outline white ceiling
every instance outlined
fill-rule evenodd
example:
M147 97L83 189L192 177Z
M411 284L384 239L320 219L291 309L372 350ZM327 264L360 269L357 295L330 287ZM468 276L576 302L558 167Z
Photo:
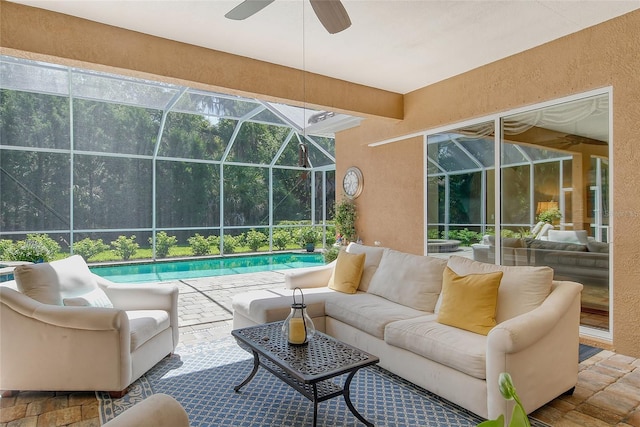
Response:
M640 8L640 0L509 0L495 1L475 0L463 1L445 0L342 0L352 22L350 29L334 35L328 34L317 20L307 0L278 0L245 21L228 20L223 15L243 0L59 0L18 0L17 2L170 39L279 64L403 94L599 23Z

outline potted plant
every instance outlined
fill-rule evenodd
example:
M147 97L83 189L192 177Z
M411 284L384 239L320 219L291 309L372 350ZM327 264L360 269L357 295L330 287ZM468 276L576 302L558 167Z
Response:
M558 208L551 208L541 212L538 216L538 221L545 222L552 224L557 221L558 221L562 218L562 214Z
M355 224L357 215L355 202L345 198L336 204L335 209L335 214L334 219L337 233L342 237L342 245L348 244L351 241L355 241L357 235Z
M315 252L315 245L319 240L320 236L317 230L313 227L305 227L300 229L299 239L301 246L305 247L308 252Z

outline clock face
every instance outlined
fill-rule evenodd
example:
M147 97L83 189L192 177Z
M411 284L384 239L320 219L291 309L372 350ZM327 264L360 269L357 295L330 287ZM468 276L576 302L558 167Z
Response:
M343 181L343 189L347 197L353 198L357 197L361 193L363 184L362 173L358 168L354 167L350 167L346 172Z

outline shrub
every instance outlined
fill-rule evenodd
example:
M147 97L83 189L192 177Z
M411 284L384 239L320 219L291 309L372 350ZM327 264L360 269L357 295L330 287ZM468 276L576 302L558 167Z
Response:
M245 238L247 246L254 252L258 251L259 248L265 244L267 240L267 236L263 233L254 229L250 229L247 233Z
M286 249L287 245L292 242L291 234L289 231L282 229L276 229L273 233L273 245L275 245L278 250L282 250Z
M194 255L200 256L209 254L210 252L211 241L200 234L196 233L195 235L187 239L189 244L190 245Z
M73 248L73 253L80 255L87 261L92 257L96 255L109 249L108 245L104 244L102 239L93 240L89 238L86 238L78 242L74 243Z
M214 247L217 249L219 248L220 244L220 240L219 236L214 235L210 235L207 239L209 243L210 247ZM213 253L213 250L211 250L211 253Z
M53 255L45 244L38 240L28 239L16 242L11 247L6 250L7 258L13 261L38 262L47 262L52 259Z
M316 244L320 239L320 235L318 231L317 231L315 227L303 227L298 230L298 240L301 246L304 247L308 244Z
M328 248L325 248L323 255L324 262L327 264L331 262L337 258L340 251L340 247L332 245Z
M111 242L112 247L114 252L118 255L124 260L129 260L131 256L133 256L139 248L139 244L135 243L135 234L128 238L121 235L116 240Z
M56 254L61 250L60 245L46 234L27 234L27 240L32 241L36 241L40 243L47 248L50 254L50 258L53 258L55 254Z
M167 256L171 247L177 245L177 238L174 236L168 236L165 231L161 231L156 234L156 256L163 258ZM149 243L153 245L153 239L149 237Z
M236 249L239 245L239 241L238 237L235 237L231 235L225 235L223 239L223 252L226 254L230 254L234 253Z
M450 230L448 233L448 238L451 239L459 240L462 246L470 246L471 244L479 242L482 238L482 235L478 232L472 231L466 228L460 230Z
M0 239L0 260L2 259L6 259L9 255L8 256L9 250L13 245L13 241L8 239Z
M234 237L236 242L236 246L248 246L247 241L246 235L245 233L241 233L235 236Z
M427 238L430 239L439 239L439 232L437 228L431 228L427 230Z

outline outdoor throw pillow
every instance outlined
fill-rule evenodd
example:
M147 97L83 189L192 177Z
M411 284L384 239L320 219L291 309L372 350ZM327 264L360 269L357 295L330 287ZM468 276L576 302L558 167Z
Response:
M83 258L77 254L68 258L47 263L20 265L13 270L18 289L22 293L44 304L62 305L64 297L73 297L87 293L97 288L97 284Z
M499 286L503 275L502 271L482 274L471 274L464 276L459 276L448 267L446 267L443 276L442 299L438 315L438 322L444 324L480 334L485 335L496 325L496 312Z
M504 273L499 290L496 319L499 323L535 309L543 303L551 291L554 271L549 267L543 266L539 267L527 266L502 266L474 261L465 257L451 256L448 260L447 266L457 274L462 275L481 273L489 273L499 271Z
M441 290L443 273L447 260L429 256L416 255L397 251L386 248L377 270L372 279L367 292L415 309L432 313Z
M94 290L87 293L83 295L76 297L63 298L63 304L66 306L87 306L96 307L113 308L113 305L103 290L99 288L95 288Z
M349 253L358 254L362 253L366 254L362 276L360 280L359 290L365 292L368 290L371 280L377 270L380 261L384 252L384 247L368 246L351 242L347 247L346 251Z
M352 294L356 293L363 273L366 253L354 254L342 250L337 257L336 264L328 284L328 287L333 290L345 293Z

